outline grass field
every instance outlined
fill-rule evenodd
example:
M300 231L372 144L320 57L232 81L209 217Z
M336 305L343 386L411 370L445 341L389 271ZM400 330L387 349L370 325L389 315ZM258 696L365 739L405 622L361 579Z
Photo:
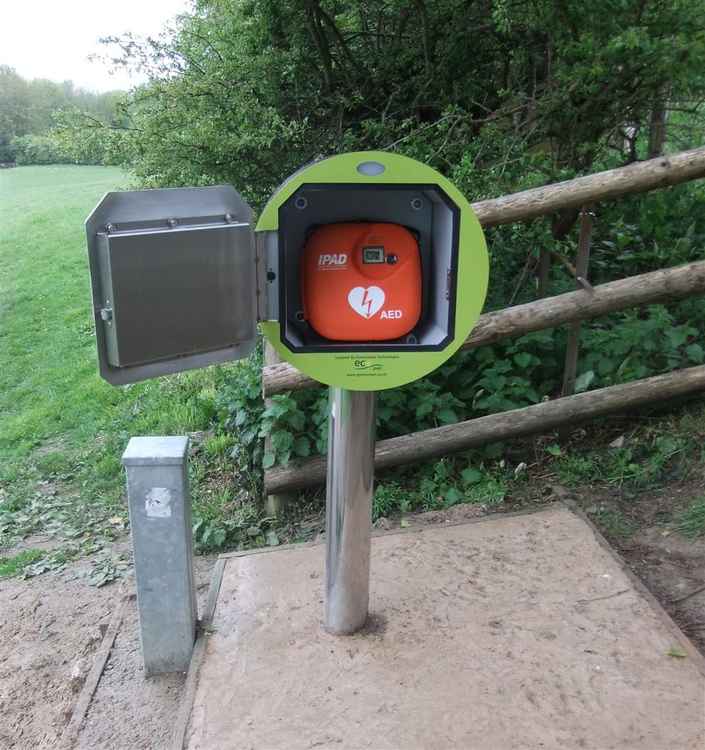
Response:
M75 540L59 557L93 550L126 527L126 512L123 504L120 456L129 437L135 434L175 434L202 429L213 414L214 372L209 370L118 389L98 378L83 221L105 192L129 185L129 177L116 168L77 166L50 166L0 169L0 550L32 532L47 532L64 540Z

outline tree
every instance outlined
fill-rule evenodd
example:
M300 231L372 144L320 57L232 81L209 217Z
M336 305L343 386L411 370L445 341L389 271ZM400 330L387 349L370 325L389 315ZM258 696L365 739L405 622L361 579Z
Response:
M0 162L14 160L16 149L12 141L20 144L23 159L32 161L34 154L42 154L36 157L43 163L52 155L62 152L57 144L50 144L52 136L48 133L55 125L57 118L68 112L79 113L93 119L98 123L112 126L125 125L124 110L119 110L124 92L95 93L76 88L70 80L58 83L43 79L25 80L17 74L15 70L7 66L0 66Z
M482 173L495 179L540 170L543 180L586 169L608 148L621 148L624 127L648 124L655 101L668 89L670 103L701 96L705 84L700 67L705 45L699 0L600 0L587 4L579 0L481 0L471 3L461 0L365 0L356 3L333 0L196 0L193 13L182 16L173 36L140 42L130 37L108 39L123 49L117 62L147 70L151 82L135 91L130 103L139 174L150 184L232 180L257 203L295 167L321 155L357 148L386 148L405 152L452 174Z
M10 66L0 65L0 162L13 161L14 153L10 145L14 136L23 135L27 132L29 121L27 101L27 84Z

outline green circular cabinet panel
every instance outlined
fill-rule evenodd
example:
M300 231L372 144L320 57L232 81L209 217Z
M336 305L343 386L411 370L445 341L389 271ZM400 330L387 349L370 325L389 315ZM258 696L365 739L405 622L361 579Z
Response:
M358 350L315 351L293 352L283 340L280 322L270 321L261 323L263 332L282 358L322 384L353 390L381 390L399 386L421 378L439 367L459 349L480 316L485 300L488 282L488 257L483 231L467 200L453 184L429 166L403 156L381 152L353 152L332 157L311 164L301 169L284 182L268 202L256 226L256 232L278 232L281 246L280 210L295 193L313 184L319 191L322 186L379 186L388 191L379 194L383 205L385 193L391 196L395 188L401 190L406 186L436 191L452 204L456 223L455 240L457 247L455 282L456 286L453 331L436 350L400 351L370 350L363 343ZM390 214L388 221L395 222L395 216ZM431 243L430 252L435 252Z

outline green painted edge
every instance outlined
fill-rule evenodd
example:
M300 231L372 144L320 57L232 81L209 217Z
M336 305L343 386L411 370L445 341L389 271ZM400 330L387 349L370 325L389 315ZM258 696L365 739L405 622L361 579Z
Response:
M404 156L375 151L340 154L306 166L290 177L271 197L259 219L255 231L277 231L279 207L304 183L408 184L421 183L438 185L460 209L458 272L458 290L454 339L441 352L382 352L294 354L280 342L280 323L271 321L260 324L262 331L282 359L321 383L351 390L381 390L397 387L421 378L438 368L460 348L481 314L488 286L489 262L483 231L469 203L460 191L445 177L429 166ZM379 176L366 176L357 172L357 166L363 161L374 161L383 164L386 170Z

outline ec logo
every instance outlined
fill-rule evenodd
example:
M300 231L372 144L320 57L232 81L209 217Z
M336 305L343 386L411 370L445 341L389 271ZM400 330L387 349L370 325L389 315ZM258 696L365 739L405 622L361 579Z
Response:
M383 369L383 365L379 363L370 363L369 361L362 359L357 359L353 361L353 367L358 370L375 371Z

